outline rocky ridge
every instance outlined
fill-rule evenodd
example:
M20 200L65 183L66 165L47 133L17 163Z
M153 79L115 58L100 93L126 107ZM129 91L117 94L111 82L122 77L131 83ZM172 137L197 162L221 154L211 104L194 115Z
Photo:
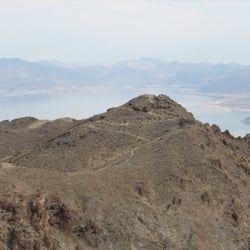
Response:
M0 153L2 159L0 165L0 249L159 249L239 249L246 250L250 248L250 138L234 138L228 131L222 132L218 126L203 124L195 119L192 114L165 95L154 96L145 95L136 98L119 107L109 109L107 112L82 121L68 120L45 122L30 118L0 123L1 144ZM24 143L18 145L19 139Z

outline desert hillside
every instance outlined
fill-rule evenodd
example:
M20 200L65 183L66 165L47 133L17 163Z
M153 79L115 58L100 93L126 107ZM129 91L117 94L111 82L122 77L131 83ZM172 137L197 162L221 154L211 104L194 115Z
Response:
M0 249L67 249L71 250L90 249L152 250L157 249L202 249L206 250L231 249L249 250L250 246L250 137L234 138L228 131L222 132L218 126L203 124L195 119L191 113L165 95L154 96L144 95L131 100L122 106L111 108L105 113L84 120L64 119L52 121L41 121L32 117L0 122Z

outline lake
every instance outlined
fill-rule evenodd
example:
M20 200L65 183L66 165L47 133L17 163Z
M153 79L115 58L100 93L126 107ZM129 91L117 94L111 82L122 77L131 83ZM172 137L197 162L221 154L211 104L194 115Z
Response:
M54 119L62 117L72 117L78 119L86 118L99 113L105 112L108 108L123 104L132 98L144 93L157 94L163 93L169 95L170 97L184 106L195 115L195 117L203 122L207 122L212 124L216 124L220 126L222 130L229 129L230 132L236 136L242 136L250 132L250 126L241 122L245 117L250 116L250 112L231 111L209 105L207 104L219 97L215 95L204 95L193 90L181 89L177 87L155 86L148 86L140 89L136 88L117 89L107 88L96 90L78 92L80 93L73 92L44 95L13 96L5 97L0 97L0 120L11 119L26 116L33 116L42 119Z

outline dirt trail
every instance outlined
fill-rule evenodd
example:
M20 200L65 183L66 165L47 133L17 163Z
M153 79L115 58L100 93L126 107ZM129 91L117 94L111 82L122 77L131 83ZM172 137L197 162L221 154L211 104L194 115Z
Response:
M163 138L165 136L161 136L156 138L155 138L151 140L147 140L147 142L142 144L139 146L135 147L130 150L130 154L128 158L121 162L117 164L113 165L107 166L103 168L96 170L96 172L100 172L110 168L115 168L125 164L129 162L134 156L135 151L142 148L147 145L151 143L153 143ZM170 133L172 134L168 134L168 137L174 134L175 133Z
M149 140L143 137L135 135L132 133L119 130L113 130L98 128L96 126L90 125L89 128L96 130L102 131L105 132L117 133L131 136L140 140L142 140L148 142Z
M14 169L12 168L16 168L16 166L12 164L3 162L0 162L0 171Z

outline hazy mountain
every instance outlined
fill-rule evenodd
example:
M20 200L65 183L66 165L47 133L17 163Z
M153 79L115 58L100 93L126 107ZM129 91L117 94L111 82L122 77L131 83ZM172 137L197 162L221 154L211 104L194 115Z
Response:
M250 137L235 138L227 132L221 132L219 127L201 123L182 107L166 96L162 95L158 96L145 95L134 99L121 106L109 109L107 112L82 121L65 120L48 122L29 117L12 121L6 121L0 124L1 142L0 155L5 157L0 164L0 249L24 249L28 250L39 249L123 249L153 250L168 249L202 249L206 250L229 249L237 249L246 250L250 248L249 234L250 230L250 196Z
M7 95L17 95L37 93L46 93L62 91L78 91L87 87L99 87L136 88L159 85L178 85L187 88L193 88L206 93L210 92L217 93L243 93L250 92L250 66L246 66L235 64L217 64L195 63L166 62L154 59L145 59L134 60L121 62L111 66L91 66L87 67L63 64L59 62L49 62L45 61L39 62L30 62L18 59L0 59L0 93L2 96Z
M30 93L36 92L40 93L54 91L62 91L66 89L69 90L76 85L82 86L87 84L87 83L91 85L95 83L95 79L98 78L98 74L102 73L102 67L93 67L67 68L57 65L53 63L38 62L34 63L29 62L18 59L2 59L0 62L0 90L4 93L11 93L13 92L17 94Z

